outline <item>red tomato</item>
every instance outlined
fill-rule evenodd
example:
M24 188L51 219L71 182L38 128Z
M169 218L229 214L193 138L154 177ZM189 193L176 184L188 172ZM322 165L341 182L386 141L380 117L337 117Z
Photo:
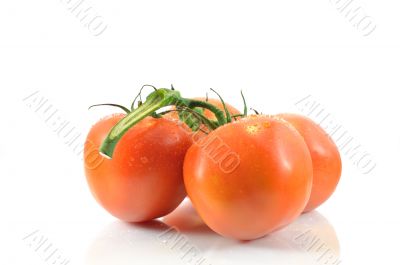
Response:
M182 170L185 153L192 143L190 138L186 131L182 129L177 122L162 118L156 119L150 117L146 118L128 130L116 147L113 158L109 160L100 156L98 151L101 144L112 127L126 115L118 114L103 118L93 126L88 135L84 150L85 166L85 171L88 183L94 196L101 205L113 215L122 220L130 222L141 222L164 216L176 208L185 197Z
M279 114L277 116L287 121L294 126L303 137L307 145L311 155L313 166L313 184L310 199L304 211L307 212L316 208L328 199L334 191L339 181L341 174L341 170L342 168L340 154L336 145L326 132L317 124L310 119L301 115L291 114Z
M244 240L259 238L289 223L301 214L309 198L312 182L312 164L309 151L301 135L292 127L285 122L271 117L263 116L252 116L220 127L190 147L185 157L184 168L184 179L187 192L194 206L207 225L216 232L224 236Z

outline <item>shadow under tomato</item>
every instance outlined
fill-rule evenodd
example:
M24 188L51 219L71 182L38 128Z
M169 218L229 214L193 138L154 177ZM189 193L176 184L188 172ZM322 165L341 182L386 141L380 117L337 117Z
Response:
M254 246L265 248L275 248L284 249L288 248L302 250L310 249L309 253L313 251L312 243L316 245L313 247L320 247L322 244L331 251L338 255L340 254L340 244L335 230L332 224L320 213L316 211L312 211L301 215L291 224L276 231L265 237L258 240L252 241Z
M194 233L211 234L215 234L204 222L198 214L195 209L192 205L189 199L186 198L177 209L176 208L173 212L162 218L161 217L162 222L171 227L175 228L179 231L185 233Z
M265 237L251 241L239 241L222 237L208 228L198 215L187 198L175 211L161 219L140 223L127 223L116 221L105 227L91 245L86 254L86 264L92 265L119 264L183 264L183 253L180 247L184 245L188 248L193 248L198 251L197 255L199 259L205 259L204 264L248 264L251 259L253 264L263 264L267 261L272 264L297 264L295 265L318 263L334 264L335 260L339 259L340 253L339 241L334 228L324 216L316 211L301 215L298 219L291 224ZM179 239L182 244L174 247L174 242L167 244L163 241L167 238L175 240ZM324 258L317 261L324 252Z
M169 228L169 226L163 222L159 220L152 220L148 221L135 223L126 223L125 222L126 226L133 228L131 229L139 229L157 231L163 231Z

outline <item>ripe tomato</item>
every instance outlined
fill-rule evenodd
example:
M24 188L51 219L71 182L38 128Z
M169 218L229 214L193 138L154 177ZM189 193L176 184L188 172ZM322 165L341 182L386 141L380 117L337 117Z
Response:
M182 129L177 122L162 118L156 119L150 117L146 118L127 131L116 147L113 158L109 160L100 156L98 151L101 144L112 127L126 115L119 114L106 117L95 124L88 134L84 149L85 171L88 183L94 196L101 205L113 215L122 220L130 222L138 222L153 219L167 214L176 208L185 197L182 170L185 153L192 143L190 138L186 131Z
M316 208L328 199L334 191L340 179L342 166L341 165L341 160L339 151L332 139L329 136L321 127L310 119L301 115L291 114L279 114L277 116L287 121L294 126L303 137L307 145L311 155L313 166L313 184L310 198L304 211L307 212Z
M259 238L289 223L301 214L309 198L312 182L312 164L309 151L301 135L292 127L285 122L271 117L263 116L251 116L220 127L190 147L185 157L184 168L184 181L188 195L199 214L210 228L224 236L244 240Z

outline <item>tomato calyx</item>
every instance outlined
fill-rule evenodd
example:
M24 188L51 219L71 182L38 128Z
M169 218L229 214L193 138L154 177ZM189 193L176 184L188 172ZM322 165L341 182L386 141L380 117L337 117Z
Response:
M100 104L96 104L89 106L89 110L94 107L103 106L110 106L119 108L125 112L125 113L129 114L131 111L127 108L124 106L118 104L112 103L104 103Z
M99 150L101 154L110 159L112 158L116 145L123 135L133 126L148 116L152 116L158 118L170 111L178 111L180 119L194 131L201 130L201 125L205 125L209 130L213 130L223 125L232 121L232 117L229 112L221 96L214 90L211 90L216 93L220 99L224 107L224 112L209 102L200 100L184 98L179 94L181 93L172 87L171 89L163 88L158 89L152 86L155 90L147 96L143 103L141 99L141 92L143 87L131 105L131 112L125 107L115 104L96 104L99 105L108 105L121 108L128 114L122 119L112 128L103 142ZM217 121L211 120L204 116L201 109L207 109L215 115ZM175 106L175 110L171 110L157 113L158 110L169 106ZM135 102L139 97L139 103L137 108L134 108Z

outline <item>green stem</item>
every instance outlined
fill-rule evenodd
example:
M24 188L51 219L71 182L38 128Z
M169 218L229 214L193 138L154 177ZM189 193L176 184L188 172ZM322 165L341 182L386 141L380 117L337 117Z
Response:
M246 117L247 115L247 104L244 96L242 91L241 90L241 94L244 106L243 116Z
M227 108L225 103L223 99L217 91L211 88L210 88L219 98L221 102L221 104L222 104L226 115L226 119L227 123L230 123L231 121L231 115Z
M219 124L220 125L226 124L227 122L226 118L223 111L220 110L220 109L213 105L207 102L196 100L189 100L189 104L188 107L191 108L198 107L207 109L214 113L214 114L216 117Z
M197 121L201 121L201 124L203 124L208 127L207 128L211 130L215 130L218 126L218 124L216 124L207 118L202 114L199 113L194 110L187 107L180 107L179 106L178 111L180 110L184 111L180 113L188 113L193 116L194 116ZM186 117L188 116L184 117L184 122L191 128L193 128L194 123L188 122L185 121L188 119L190 119L190 117ZM200 124L198 124L198 127L200 127Z
M223 111L222 111L213 105L206 102L182 98L178 91L169 89L157 89L157 90L148 95L145 102L139 107L133 110L113 127L100 147L100 151L105 157L112 158L116 145L123 135L133 126L148 116L152 116L157 115L156 111L164 107L175 105L178 108L190 108L200 107L208 109L213 112L217 119L218 124L215 128L226 123L226 119ZM202 122L209 126L213 124L204 120Z
M128 114L131 112L129 109L121 105L112 103L104 103L102 104L96 104L92 105L87 109L90 109L94 107L103 106L109 106L116 107L121 109Z
M129 114L117 123L111 130L106 138L103 142L100 148L100 152L107 157L111 158L113 154L116 145L120 139L128 130L130 128L148 116L152 114L157 110L163 107L176 104L181 98L179 92L176 91L160 89L150 94L146 99L146 100L140 107L135 109Z

